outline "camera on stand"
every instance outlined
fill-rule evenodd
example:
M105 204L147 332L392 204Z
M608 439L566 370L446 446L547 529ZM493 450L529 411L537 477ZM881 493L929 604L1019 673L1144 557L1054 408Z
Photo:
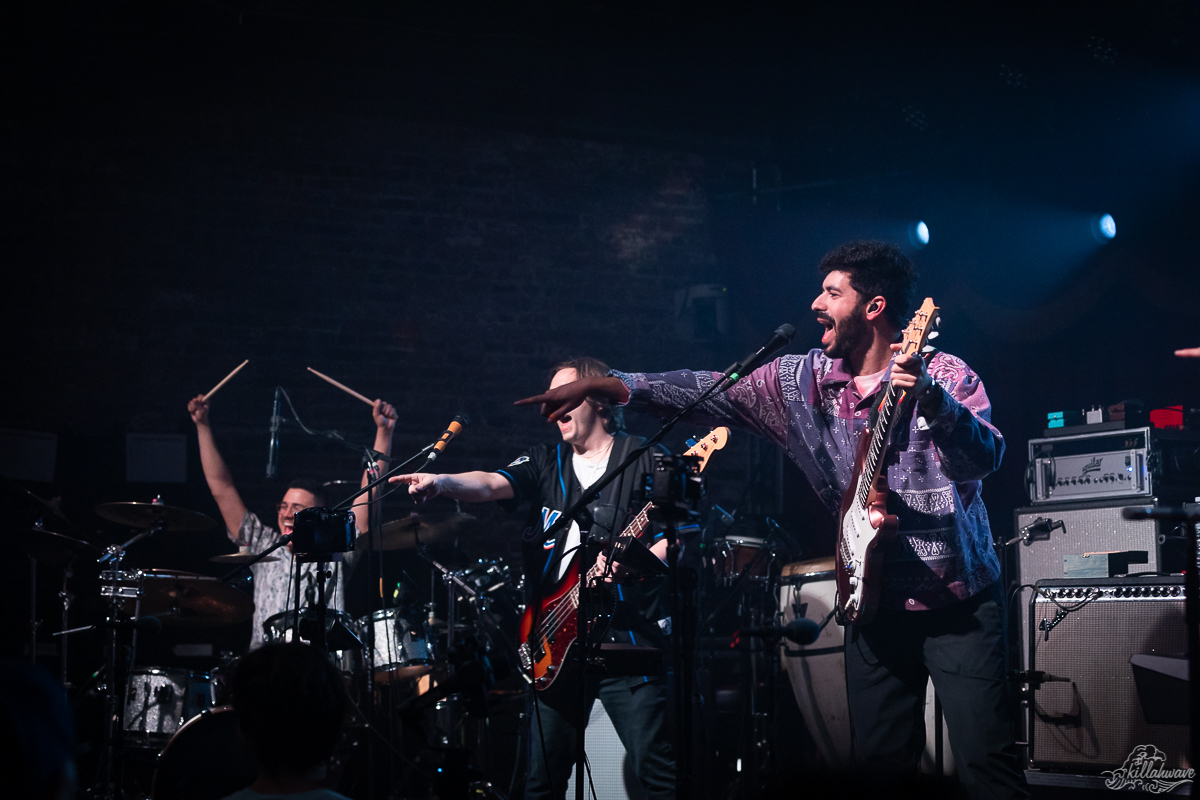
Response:
M704 481L701 471L702 457L653 452L654 462L651 472L646 475L644 490L646 501L654 503L649 513L650 518L660 522L667 522L676 524L699 520L699 504L704 494Z
M316 562L341 561L341 553L353 551L356 534L354 515L349 511L332 510L324 507L312 507L297 512L294 516L294 525L291 540L297 562Z

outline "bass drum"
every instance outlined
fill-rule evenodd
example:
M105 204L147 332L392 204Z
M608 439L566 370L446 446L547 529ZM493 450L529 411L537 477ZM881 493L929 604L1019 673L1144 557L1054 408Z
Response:
M222 706L207 710L190 720L174 734L159 757L152 784L151 800L219 800L247 786L255 780L258 770L242 741L233 707Z
M827 766L838 770L851 767L851 732L845 675L844 628L834 621L832 613L836 603L835 559L829 558L787 564L782 570L778 609L781 626L804 616L824 626L815 642L804 647L785 640L782 646L782 660L807 729ZM921 771L935 772L936 735L934 689L931 679L926 686L925 711L926 746L921 758ZM943 773L953 775L954 769L946 725L942 724Z

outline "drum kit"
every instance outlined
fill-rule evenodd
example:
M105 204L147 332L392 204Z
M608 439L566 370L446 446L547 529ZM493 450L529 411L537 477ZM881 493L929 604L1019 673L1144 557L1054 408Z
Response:
M97 752L95 795L118 797L128 764L151 762L155 772L151 797L222 796L246 785L254 776L253 766L243 752L233 753L231 679L239 660L227 654L207 670L138 663L138 637L169 630L226 628L249 620L255 607L244 577L227 580L180 570L124 567L127 551L153 535L210 531L217 523L205 514L166 504L158 497L152 502L105 503L96 508L98 516L134 531L131 539L103 549L79 538L46 529L41 522L16 534L17 545L31 560L34 582L38 563L62 572L62 628L50 635L60 644L62 681L70 689L67 642L89 630L103 633L104 665L93 673L90 685L102 704L103 746ZM463 692L511 694L503 685L503 665L516 662L511 636L519 616L520 585L502 559L482 559L449 569L432 556L429 546L450 545L477 521L463 512L404 516L357 538L356 548L414 552L430 565L432 584L440 575L445 594L419 607L386 607L356 618L334 607L324 610L329 658L342 673L355 710L347 727L363 727L397 709L428 708L419 718L427 742L441 746L462 735L476 706L459 698ZM72 577L86 565L96 565L102 619L70 628ZM304 607L269 616L264 623L264 644L307 638L305 621L316 618L312 608ZM36 586L31 587L30 653L37 654L38 622ZM245 550L209 559L232 568L249 563L256 555ZM224 778L211 776L211 761L196 761L196 753L216 754L229 767ZM483 653L488 670L462 669L463 658ZM455 672L481 676L482 686L468 686ZM212 784L210 792L195 788Z

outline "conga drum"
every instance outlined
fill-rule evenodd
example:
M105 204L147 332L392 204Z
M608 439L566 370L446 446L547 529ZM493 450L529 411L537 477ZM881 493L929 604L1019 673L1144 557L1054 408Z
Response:
M806 726L826 766L835 769L849 768L852 762L851 732L845 675L844 630L835 620L832 613L836 603L835 561L832 557L794 563L784 566L781 575L778 611L781 626L803 616L823 626L816 641L806 646L797 645L785 639L781 643L781 658ZM921 758L921 771L935 772L936 724L934 717L934 688L931 680L927 683L925 705L926 746ZM953 774L953 761L948 742L948 734L943 723L943 774Z

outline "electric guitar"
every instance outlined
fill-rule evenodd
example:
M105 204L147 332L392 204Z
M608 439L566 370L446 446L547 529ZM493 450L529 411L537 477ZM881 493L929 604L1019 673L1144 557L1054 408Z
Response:
M906 395L889 384L879 405L874 425L860 433L851 485L842 498L836 558L836 576L838 607L844 619L863 624L871 619L877 609L883 545L893 538L897 529L897 518L886 511L888 490L886 475L882 469L883 459L899 408ZM938 309L930 298L926 298L904 331L898 355L921 355L936 323Z
M542 601L536 615L537 632L531 636L534 617L533 608L527 608L523 615L519 631L521 643L518 650L524 674L532 677L534 687L540 691L550 687L561 670L568 652L577 637L579 597L579 569L573 565L582 552L582 547L573 559L560 585ZM685 455L700 457L700 471L705 468L712 453L725 447L730 429L720 426L695 442ZM609 559L617 559L628 543L642 534L650 524L648 513L654 505L649 502L616 538ZM586 574L586 580L589 585L603 578L603 571L595 563ZM589 631L594 621L589 621Z

